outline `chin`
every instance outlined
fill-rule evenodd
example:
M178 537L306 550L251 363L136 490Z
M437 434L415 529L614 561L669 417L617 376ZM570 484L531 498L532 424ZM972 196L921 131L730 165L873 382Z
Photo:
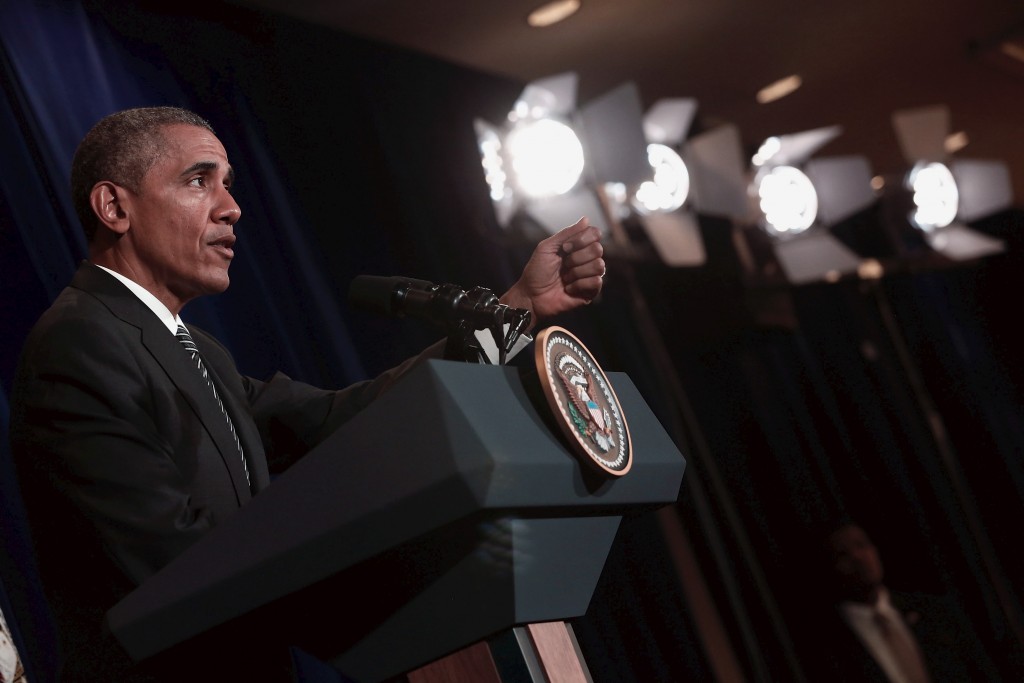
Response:
M222 293L228 289L230 283L230 279L225 272L222 277L207 278L203 283L202 290L202 294L207 295Z

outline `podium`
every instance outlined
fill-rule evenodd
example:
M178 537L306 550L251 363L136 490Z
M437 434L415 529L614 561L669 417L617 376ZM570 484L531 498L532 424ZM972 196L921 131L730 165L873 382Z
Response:
M532 370L431 360L416 366L389 390L273 482L265 491L113 607L107 614L109 629L136 662L238 628L277 628L288 641L362 683L376 683L410 671L517 626L568 619L585 614L622 516L660 507L677 499L686 462L625 373L607 373L630 429L635 464L625 477L604 477L581 464L562 438Z

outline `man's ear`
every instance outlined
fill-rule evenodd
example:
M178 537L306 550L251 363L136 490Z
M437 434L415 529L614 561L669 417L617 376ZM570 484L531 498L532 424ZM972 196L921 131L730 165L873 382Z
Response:
M127 189L109 181L101 181L94 186L90 194L90 203L93 211L98 217L100 222L111 231L119 235L125 234L129 228L127 205L129 200Z

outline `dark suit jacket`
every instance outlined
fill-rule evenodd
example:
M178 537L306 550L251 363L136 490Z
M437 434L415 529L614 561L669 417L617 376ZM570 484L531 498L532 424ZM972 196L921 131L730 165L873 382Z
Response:
M266 383L240 375L226 349L201 329L189 328L232 418L246 454L252 480L250 491L234 441L209 389L174 336L138 298L108 273L86 263L30 332L12 390L11 421L12 451L45 588L64 647L67 666L62 680L129 681L128 660L101 626L107 609L271 483L269 465L285 468L385 389L406 367L341 391L324 391L277 374Z
M913 631L927 664L933 683L974 682L996 683L1002 679L965 618L943 597L927 594L890 591L891 602ZM809 677L812 682L887 683L888 679L853 630L848 626L837 608L816 631L814 646L820 661Z

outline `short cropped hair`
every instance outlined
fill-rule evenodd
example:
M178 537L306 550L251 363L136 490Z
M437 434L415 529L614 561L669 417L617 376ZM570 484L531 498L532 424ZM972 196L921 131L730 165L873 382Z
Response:
M163 129L167 126L181 124L199 127L213 132L212 125L193 112L177 107L161 106L128 109L106 116L93 126L80 143L74 155L71 171L71 190L74 207L88 242L92 241L100 223L91 206L90 195L94 186L101 181L110 181L136 192L140 189L143 178L159 157L164 142Z

